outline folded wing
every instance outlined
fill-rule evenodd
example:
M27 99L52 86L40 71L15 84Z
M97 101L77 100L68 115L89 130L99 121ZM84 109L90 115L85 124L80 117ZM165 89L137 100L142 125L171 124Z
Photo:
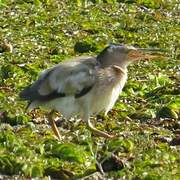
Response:
M96 76L96 65L93 60L92 63L83 61L76 61L72 62L67 62L46 70L41 73L39 79L36 81L31 85L25 88L20 94L20 98L24 100L34 101L35 100L45 101L67 96L73 96L77 98L81 97L86 94L91 90L94 85Z

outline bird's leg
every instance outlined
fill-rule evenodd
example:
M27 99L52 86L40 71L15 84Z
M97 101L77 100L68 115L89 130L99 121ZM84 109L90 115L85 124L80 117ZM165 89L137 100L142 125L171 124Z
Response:
M106 133L95 128L92 124L90 120L90 118L88 118L86 122L87 122L87 125L90 130L95 134L102 137L107 138L112 138L115 136L111 135L110 135Z
M57 127L53 118L54 111L51 111L48 115L48 119L50 123L52 129L54 133L59 140L61 140L61 136Z

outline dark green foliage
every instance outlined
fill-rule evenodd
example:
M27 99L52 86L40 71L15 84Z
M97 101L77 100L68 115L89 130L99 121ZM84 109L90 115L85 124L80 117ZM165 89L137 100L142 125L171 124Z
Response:
M77 52L82 53L93 51L91 52L93 52L97 50L96 46L92 44L92 41L91 43L85 42L78 42L74 45L76 46L74 48L75 52L79 53Z

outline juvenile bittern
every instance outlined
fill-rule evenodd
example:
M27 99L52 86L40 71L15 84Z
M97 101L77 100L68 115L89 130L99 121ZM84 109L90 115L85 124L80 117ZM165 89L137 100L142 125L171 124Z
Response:
M67 61L59 64L42 72L38 80L31 85L27 87L20 93L20 97L24 100L30 101L28 109L33 109L42 106L52 110L59 111L66 119L78 115L84 120L91 131L96 134L110 139L113 136L95 128L90 121L90 115L97 114L102 111L104 111L106 115L110 109L111 110L123 88L127 79L127 67L131 62L142 59L148 59L152 57L150 55L146 55L142 52L149 49L138 48L122 45L109 45L96 57L92 57L78 58L71 61ZM60 139L60 134L52 117L52 113L50 113L49 120L53 130L58 138Z

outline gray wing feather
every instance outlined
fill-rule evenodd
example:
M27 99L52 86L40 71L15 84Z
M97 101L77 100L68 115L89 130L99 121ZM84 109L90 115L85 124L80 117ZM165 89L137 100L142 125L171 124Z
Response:
M20 98L24 100L31 100L29 101L38 100L48 100L53 99L58 97L62 97L66 96L73 95L77 98L80 97L90 91L93 86L95 82L96 74L96 66L97 66L96 62L94 58L90 59L88 59L69 62L63 63L56 66L52 68L46 70L41 73L39 79L36 81L31 85L25 88L20 94Z

